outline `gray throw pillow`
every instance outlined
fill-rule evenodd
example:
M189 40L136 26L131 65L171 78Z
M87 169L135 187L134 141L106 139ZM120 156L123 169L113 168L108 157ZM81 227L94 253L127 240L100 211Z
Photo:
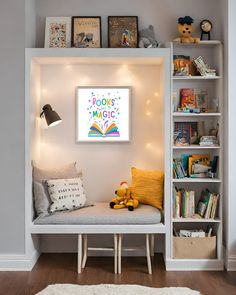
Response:
M47 193L47 189L45 186L45 181L51 179L73 178L80 177L82 174L82 172L78 172L76 168L76 162L65 165L56 169L47 170L39 168L35 166L33 168L33 182L34 202L35 210L38 216L41 215L48 215L48 209L50 204L50 200L48 195Z

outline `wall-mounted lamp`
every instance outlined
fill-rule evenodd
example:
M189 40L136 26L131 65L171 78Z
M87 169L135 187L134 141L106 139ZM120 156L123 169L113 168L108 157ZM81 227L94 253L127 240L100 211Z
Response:
M50 104L47 104L43 106L42 110L43 110L41 114L40 115L41 118L44 114L44 116L46 120L47 124L49 127L54 126L60 123L61 121L62 123L62 120L58 114L53 110Z

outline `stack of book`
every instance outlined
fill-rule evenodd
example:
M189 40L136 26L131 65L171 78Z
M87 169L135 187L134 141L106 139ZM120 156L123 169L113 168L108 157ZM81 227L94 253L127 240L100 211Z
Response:
M200 139L200 146L218 146L218 141L216 136L202 136Z
M176 187L173 191L173 217L176 218L192 218L195 213L195 192L193 191L186 191L183 189L179 189L179 191Z
M204 190L201 195L201 199L199 201L197 206L196 213L203 218L208 219L214 219L216 214L216 211L219 199L219 194L210 192L209 190Z
M190 155L186 154L182 154L180 159L173 159L173 177L179 179L181 179L185 177L196 178L206 178L210 177L212 178L216 177L217 168L218 162L218 156L214 156L213 160L211 162L210 159L210 155L208 154L196 154Z

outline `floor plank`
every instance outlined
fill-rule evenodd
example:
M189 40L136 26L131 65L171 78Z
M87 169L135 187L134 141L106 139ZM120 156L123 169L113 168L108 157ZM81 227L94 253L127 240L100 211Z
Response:
M117 275L113 274L113 259L110 257L89 257L87 263L86 269L79 276L76 271L77 267L76 262L76 254L43 254L31 272L0 272L0 295L33 295L43 289L50 284L62 283L83 284L138 284L153 287L168 287L172 286L187 287L198 290L204 295L236 295L236 272L165 272L163 259L161 255L155 255L153 261L153 275L148 275L146 261L145 257L124 257L122 260L122 275Z

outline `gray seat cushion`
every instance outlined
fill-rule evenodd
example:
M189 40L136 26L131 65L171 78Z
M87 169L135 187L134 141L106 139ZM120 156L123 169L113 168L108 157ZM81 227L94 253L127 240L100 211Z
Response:
M73 211L58 212L51 215L45 216L39 216L33 223L37 225L56 224L79 224L83 225L88 224L88 225L97 224L117 224L115 225L124 224L156 224L161 222L161 214L159 210L151 206L147 205L140 204L138 208L133 211L128 211L128 209L110 209L108 202L98 202L91 207L87 207L83 208Z

